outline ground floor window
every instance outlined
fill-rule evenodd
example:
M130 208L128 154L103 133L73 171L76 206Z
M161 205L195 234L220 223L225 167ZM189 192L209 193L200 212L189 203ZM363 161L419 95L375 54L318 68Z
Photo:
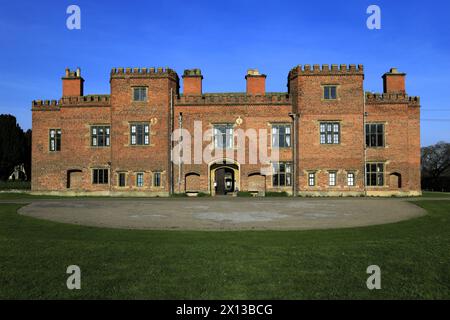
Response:
M118 179L118 183L119 187L125 187L126 185L126 173L122 172L120 174L119 172Z
M153 175L153 186L156 187L160 187L161 185L161 173L159 172L154 172Z
M144 185L144 173L137 173L136 176L136 186L139 187L143 187Z
M315 186L315 174L314 172L310 172L309 174L308 172L308 185L311 186Z
M93 169L93 184L108 184L108 176L109 172L108 169Z
M384 184L384 163L367 163L366 166L366 185L369 186L383 186Z
M329 186L336 186L336 177L337 173L335 172L329 172Z
M291 186L292 184L292 176L291 163L289 162L275 162L277 163L273 163L273 187Z
M348 174L347 172L347 185L350 186L354 186L355 184L355 174L353 172L349 172Z

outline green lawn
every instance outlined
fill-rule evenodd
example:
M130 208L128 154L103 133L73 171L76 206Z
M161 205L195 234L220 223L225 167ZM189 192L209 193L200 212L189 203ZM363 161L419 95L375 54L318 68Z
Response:
M446 198L450 197L450 192L434 192L424 191L423 193L423 197L430 198Z
M14 200L45 199L83 199L98 198L107 199L112 197L104 196L80 196L72 197L62 196L40 195L34 195L27 193L4 192L0 192L0 200ZM446 198L450 197L450 193L438 192L428 192L424 191L422 198ZM274 193L269 193L268 196L285 196L285 194L281 193L282 194ZM172 196L176 198L183 196L179 194L176 194ZM136 197L128 197L124 196L123 198L129 198L136 199ZM416 198L421 198L420 196Z
M416 201L430 213L423 217L399 223L372 227L321 231L273 231L217 232L149 231L103 229L62 224L20 216L16 212L20 205L0 204L0 299L57 298L108 298L185 299L280 299L348 298L367 299L392 298L450 299L450 201ZM66 287L66 267L73 264L80 265L82 272L82 290L69 291ZM382 289L370 291L366 287L366 267L373 264L380 265L382 273Z

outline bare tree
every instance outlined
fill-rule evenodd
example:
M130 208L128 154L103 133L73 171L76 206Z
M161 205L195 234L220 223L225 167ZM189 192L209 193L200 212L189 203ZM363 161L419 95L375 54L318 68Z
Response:
M442 141L434 145L422 148L421 157L422 175L429 177L435 182L439 179L443 173L450 169L450 144Z

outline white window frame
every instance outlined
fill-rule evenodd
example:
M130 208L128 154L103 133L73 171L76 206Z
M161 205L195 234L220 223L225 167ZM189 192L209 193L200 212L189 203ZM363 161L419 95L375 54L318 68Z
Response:
M329 174L329 186L333 186L332 187L336 186L337 183L336 179L337 181L337 172L335 171L330 171Z
M136 175L136 187L144 187L145 183L144 179L145 175L144 177L144 172L137 172ZM141 179L139 178L140 176L141 178Z

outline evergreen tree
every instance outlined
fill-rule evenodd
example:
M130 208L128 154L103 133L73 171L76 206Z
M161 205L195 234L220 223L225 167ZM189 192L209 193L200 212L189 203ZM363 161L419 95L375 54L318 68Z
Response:
M17 123L16 118L11 115L6 115L2 114L0 117L0 180L6 180L13 171L15 166L24 163L27 173L30 172L31 166L31 130L28 130L25 134Z

